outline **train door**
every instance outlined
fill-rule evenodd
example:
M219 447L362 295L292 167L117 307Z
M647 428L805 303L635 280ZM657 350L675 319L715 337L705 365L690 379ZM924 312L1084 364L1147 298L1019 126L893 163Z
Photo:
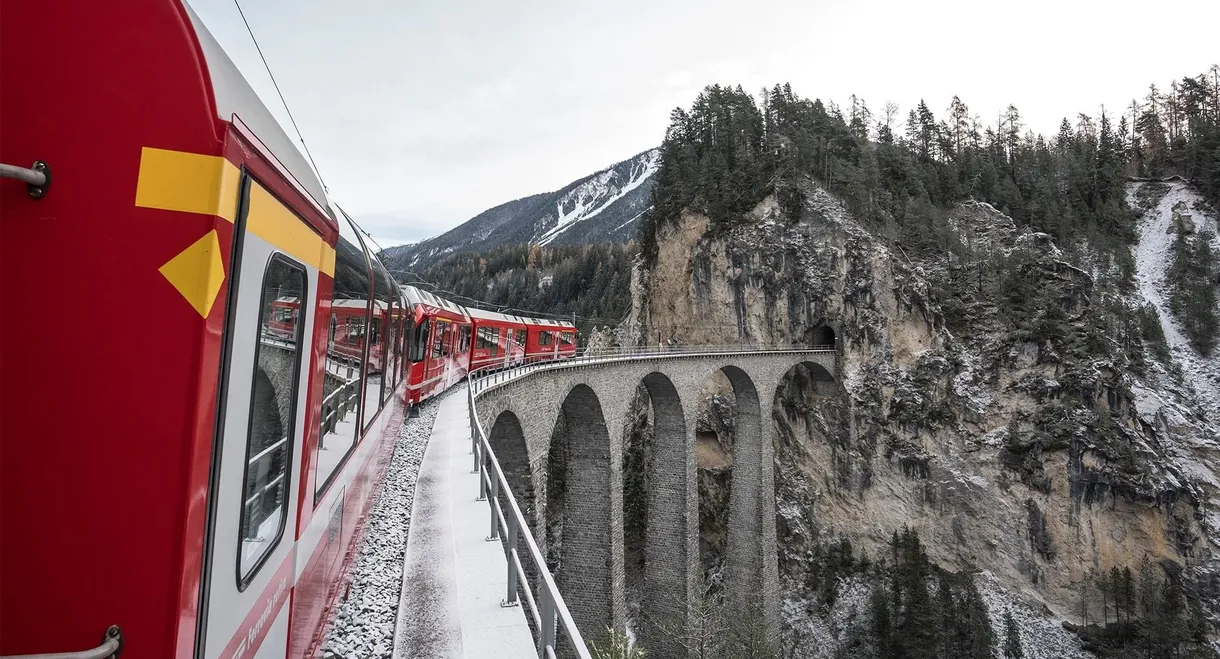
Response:
M504 328L497 328L497 345L502 345L504 354L499 367L505 368L509 365L512 349L512 335L511 331Z
M287 653L290 590L293 585L297 511L296 481L302 449L310 355L308 337L313 337L314 295L326 245L312 229L257 182L247 177L244 181L245 201L234 238L239 241L230 270L230 287L218 429L209 497L210 505L200 622L202 647L195 656L205 659L282 659ZM272 301L288 294L302 301L289 336L279 341L267 341Z

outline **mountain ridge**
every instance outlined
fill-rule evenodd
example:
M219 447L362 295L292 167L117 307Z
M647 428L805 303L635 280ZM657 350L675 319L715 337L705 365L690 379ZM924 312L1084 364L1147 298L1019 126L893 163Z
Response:
M388 248L384 252L388 268L399 269L427 266L455 251L481 251L507 244L522 243L546 245L580 244L604 242L625 243L634 238L636 224L650 207L653 176L660 165L660 149L655 148L644 151L601 170L580 178L555 191L526 196L497 205L482 212L460 225L440 235L412 244Z

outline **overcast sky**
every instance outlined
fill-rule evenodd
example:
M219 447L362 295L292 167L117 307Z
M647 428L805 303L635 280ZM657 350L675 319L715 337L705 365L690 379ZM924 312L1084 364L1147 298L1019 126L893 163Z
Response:
M620 0L614 3L560 1L244 0L242 7L334 198L385 245L434 236L501 202L554 189L660 143L672 107L688 107L702 86L715 83L743 86L748 92L789 81L797 94L845 104L854 92L877 114L888 99L899 104L901 117L923 97L939 118L956 93L988 124L1007 103L1015 103L1031 129L1053 133L1062 117L1097 112L1101 103L1114 110L1147 93L1148 84L1201 73L1220 59L1220 1L1198 0L1171 3L1073 2L1069 0L1008 2L930 0L893 2L765 0ZM283 125L289 124L232 0L188 0Z

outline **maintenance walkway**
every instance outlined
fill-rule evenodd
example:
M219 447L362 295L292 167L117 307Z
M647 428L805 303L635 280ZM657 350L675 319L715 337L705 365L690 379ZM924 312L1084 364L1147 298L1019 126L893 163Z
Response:
M464 384L442 399L417 482L405 557L403 588L395 637L395 658L474 658L535 659L539 656L522 605L500 606L507 590L504 547L499 540L488 541L489 513L487 501L477 501L480 474L472 472L470 419L467 395Z

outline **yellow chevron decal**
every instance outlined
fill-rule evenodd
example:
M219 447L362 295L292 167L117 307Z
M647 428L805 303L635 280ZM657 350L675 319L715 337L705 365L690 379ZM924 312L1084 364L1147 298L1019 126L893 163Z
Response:
M214 304L225 278L220 244L217 232L213 229L159 268L159 271L203 318L207 318Z

